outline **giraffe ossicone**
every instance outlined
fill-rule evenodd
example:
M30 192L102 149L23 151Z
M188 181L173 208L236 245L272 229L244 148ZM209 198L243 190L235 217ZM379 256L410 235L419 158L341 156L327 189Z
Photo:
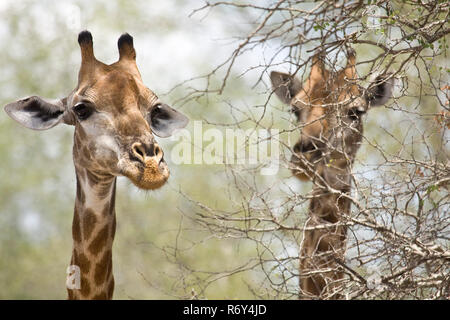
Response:
M6 113L25 127L36 130L46 130L62 123L75 126L74 136L73 157L77 181L75 206L72 230L73 242L71 265L79 268L79 288L76 286L68 288L69 299L111 299L113 295L114 281L112 270L112 245L116 228L115 207L116 177L123 176L128 178L138 187L144 189L156 189L164 185L169 176L169 170L163 156L163 151L153 136L168 137L177 129L187 126L188 118L179 112L160 101L156 94L144 85L136 63L136 54L133 44L133 38L128 34L124 34L118 39L119 61L109 65L102 63L95 58L93 47L93 39L90 31L84 31L79 34L78 39L81 51L81 65L78 76L78 85L67 97L57 100L50 100L36 96L21 99L5 106Z

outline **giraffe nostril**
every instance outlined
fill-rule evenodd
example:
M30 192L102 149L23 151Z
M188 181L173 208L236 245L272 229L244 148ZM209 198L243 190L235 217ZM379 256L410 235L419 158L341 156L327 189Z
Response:
M146 144L139 142L137 142L132 145L131 150L131 154L134 159L144 163L149 159L151 158L155 158L159 159L159 163L163 157L163 152L161 148L155 143L152 143Z
M295 153L300 153L301 151L301 143L297 143L295 144L293 149Z
M308 140L306 141L301 141L295 144L293 149L295 153L302 153L315 150L316 148L317 150L316 146L310 141Z
M155 156L159 157L157 156L159 156L163 153L162 152L161 148L157 145L156 144L154 150Z
M132 146L132 153L139 161L144 162L146 154L143 144L139 143L134 143Z

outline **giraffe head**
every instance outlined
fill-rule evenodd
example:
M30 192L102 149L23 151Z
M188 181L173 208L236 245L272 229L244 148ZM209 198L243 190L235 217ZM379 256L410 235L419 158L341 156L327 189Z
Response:
M183 115L160 101L156 95L144 85L136 64L136 54L133 45L133 38L125 33L118 39L119 60L111 65L107 65L97 60L94 55L92 36L90 32L82 31L77 38L81 49L81 66L79 71L77 87L65 98L58 100L49 100L36 96L30 97L8 104L4 110L15 120L26 127L36 130L47 130L61 123L75 125L74 142L74 162L76 166L98 174L128 177L134 184L143 189L156 189L163 185L169 177L169 170L163 158L163 152L153 136L168 137L176 129L186 126L188 119Z
M289 74L273 71L270 76L274 92L282 102L291 106L293 112L302 128L300 139L293 146L294 153L291 159L293 166L293 173L301 180L311 180L316 170L321 170L322 166L318 166L321 162L333 160L336 166L347 167L345 164L354 157L361 141L362 129L362 122L361 118L371 107L383 105L391 96L392 81L389 76L379 76L366 90L358 85L355 65L356 59L354 50L349 49L347 57L347 66L339 72L331 72L325 68L323 54L319 52L312 59L312 68L309 76L303 85L297 78Z

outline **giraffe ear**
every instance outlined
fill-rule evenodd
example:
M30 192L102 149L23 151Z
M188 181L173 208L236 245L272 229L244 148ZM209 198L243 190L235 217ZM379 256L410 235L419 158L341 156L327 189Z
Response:
M36 96L32 96L10 103L5 106L5 111L10 117L26 127L35 130L45 130L53 127L62 122L69 124L72 124L67 120L66 113L66 99L58 100L45 100Z
M272 84L272 88L280 100L284 103L289 105L293 97L301 90L302 86L301 82L295 77L289 74L278 72L273 70L270 75L271 82Z
M173 132L177 129L183 128L187 125L189 121L187 117L181 113L165 104L159 104L151 109L148 114L147 120L151 128L153 133L158 136L164 138L171 136Z
M368 89L366 93L365 97L370 107L380 106L384 104L391 98L392 94L392 89L394 84L394 80L391 76L391 73L383 76L378 76L373 83Z

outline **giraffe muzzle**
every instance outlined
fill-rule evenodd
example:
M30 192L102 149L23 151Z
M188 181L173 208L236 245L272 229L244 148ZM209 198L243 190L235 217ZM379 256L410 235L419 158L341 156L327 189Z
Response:
M129 178L136 186L142 189L156 189L165 184L170 174L168 167L164 159L162 149L154 142L145 143L141 142L134 142L129 149L129 161L127 161L121 172L125 176Z

